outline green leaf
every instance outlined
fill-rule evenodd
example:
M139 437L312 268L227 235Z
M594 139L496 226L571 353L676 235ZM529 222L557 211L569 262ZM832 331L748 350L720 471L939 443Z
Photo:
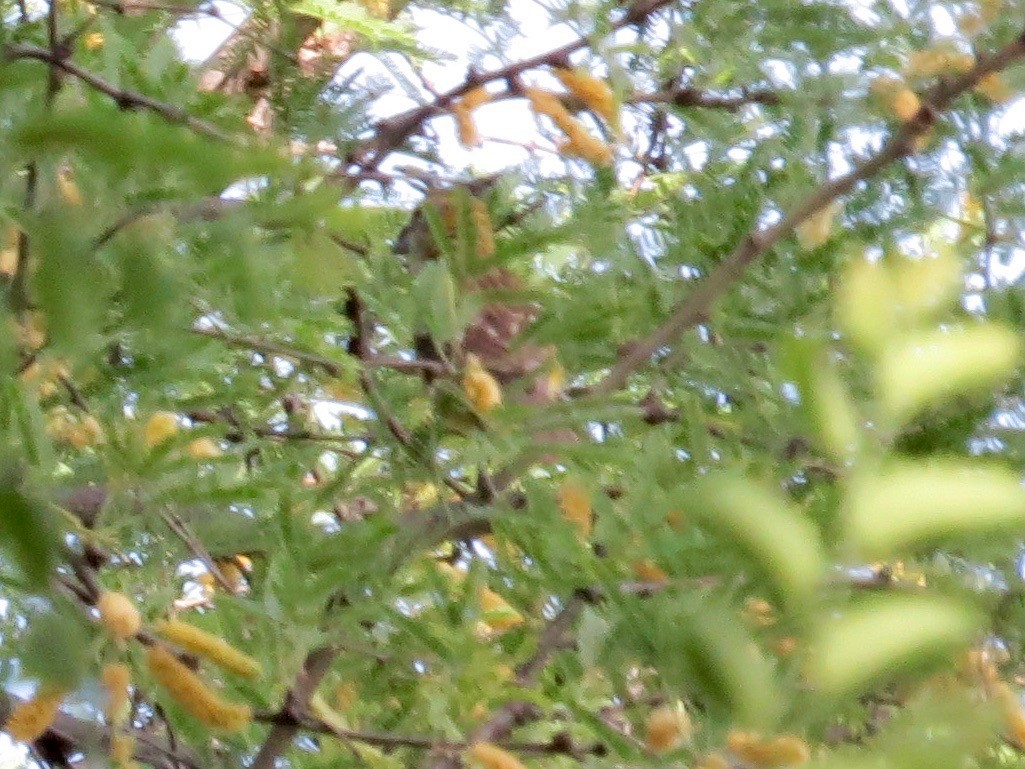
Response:
M699 481L693 488L694 494L684 505L686 512L704 527L719 535L725 544L740 548L748 554L766 577L776 586L779 595L795 607L807 601L824 576L825 559L819 535L813 523L788 505L777 493L759 484L735 475L720 474Z
M88 631L81 621L73 614L70 606L63 611L53 611L31 617L29 632L26 639L22 658L25 674L68 690L75 688L82 676L88 659L90 647Z
M55 518L41 500L37 498L27 489L23 473L11 457L0 456L0 549L6 552L23 574L30 587L39 590L45 589L55 564L59 542Z
M966 644L982 624L983 617L975 607L945 597L888 595L872 598L847 611L838 619L823 626L812 640L807 673L811 684L825 694L838 696L864 690L890 673L907 670L911 666L943 658L958 647Z
M902 462L865 472L853 480L846 501L847 526L852 543L864 558L883 558L911 547L934 543L951 536L975 536L1002 531L1025 530L1025 490L1017 474L1001 467L985 466L965 460L935 460L918 463Z
M1020 334L1005 326L988 324L953 330L931 330L898 337L886 346L880 357L876 373L877 389L882 410L895 428L927 409L955 396L984 392L1006 380L1020 363L1022 350Z

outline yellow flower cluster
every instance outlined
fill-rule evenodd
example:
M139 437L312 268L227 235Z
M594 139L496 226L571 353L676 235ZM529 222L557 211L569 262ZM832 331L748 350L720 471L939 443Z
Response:
M502 390L496 379L486 370L478 357L471 353L467 357L462 383L465 395L475 410L483 414L487 414L502 404Z
M147 665L155 680L167 691L169 695L191 715L206 726L227 731L240 731L252 721L252 711L247 705L228 702L211 689L192 671L161 645L153 644L147 648Z
M13 740L28 743L35 741L51 726L58 713L64 697L64 691L44 687L32 698L16 706L3 727Z
M105 439L104 431L98 420L92 414L73 414L66 406L57 406L48 415L46 426L47 433L56 441L79 450L92 446L102 444Z
M239 650L220 637L180 620L170 620L157 623L154 628L159 635L183 649L193 653L217 665L223 669L233 672L243 677L256 678L262 674L261 667L255 659Z

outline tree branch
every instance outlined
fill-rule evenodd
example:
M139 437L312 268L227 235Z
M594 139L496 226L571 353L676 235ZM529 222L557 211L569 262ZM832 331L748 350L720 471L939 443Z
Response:
M181 108L169 103L163 102L138 92L120 88L71 62L61 55L40 47L21 44L8 44L3 47L2 59L6 60L29 59L40 61L47 64L53 69L59 70L78 79L114 100L118 107L125 110L136 109L145 109L159 115L169 122L184 126L198 134L221 141L230 141L229 137L213 124L194 117Z
M924 96L921 109L913 119L899 128L876 155L862 162L845 175L820 185L776 224L766 229L753 229L733 251L719 263L691 293L672 308L666 321L650 335L633 343L598 384L577 394L606 395L622 388L633 373L648 363L657 351L674 343L685 330L707 319L715 302L743 277L748 267L768 253L776 243L817 212L854 188L856 184L877 174L895 161L913 153L915 138L925 133L936 121L938 112L946 109L956 98L973 87L986 75L1002 70L1025 56L1025 39L1019 37L988 58L980 60L974 68L965 74L943 81Z
M337 646L323 646L314 649L308 654L300 674L286 697L285 703L262 746L248 769L274 769L277 758L285 752L298 732L310 698L323 678L327 673L339 650Z

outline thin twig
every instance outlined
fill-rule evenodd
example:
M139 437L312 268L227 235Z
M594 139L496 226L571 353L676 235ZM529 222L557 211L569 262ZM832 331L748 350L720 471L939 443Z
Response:
M193 534L186 523L174 513L168 510L162 510L159 514L171 532L177 536L190 551L196 557L202 562L217 583L230 595L236 594L237 588L225 576L218 565L202 542Z

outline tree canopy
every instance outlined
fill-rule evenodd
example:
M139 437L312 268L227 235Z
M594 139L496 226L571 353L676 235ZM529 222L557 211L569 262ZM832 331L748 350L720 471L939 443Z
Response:
M0 436L0 722L18 762L136 768L568 769L572 767L989 767L1025 765L1025 566L1022 231L1025 226L1025 27L1020 0L841 0L345 1L4 0L0 38ZM194 62L189 35L242 17L208 60Z

